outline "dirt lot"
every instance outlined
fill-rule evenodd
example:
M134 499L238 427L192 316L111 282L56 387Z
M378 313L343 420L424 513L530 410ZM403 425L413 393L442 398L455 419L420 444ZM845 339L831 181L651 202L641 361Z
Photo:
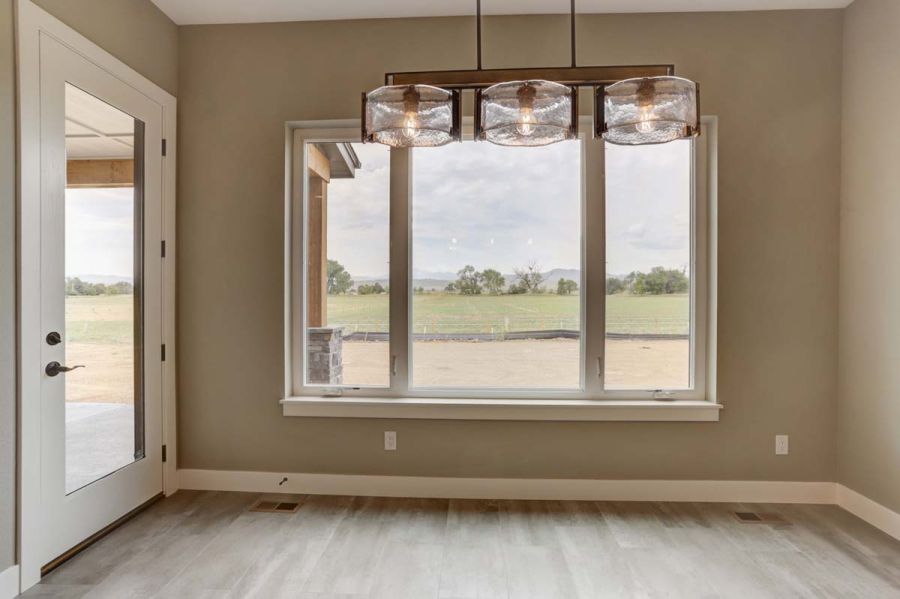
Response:
M416 343L413 352L413 377L416 386L460 386L461 382L470 387L506 387L571 388L579 386L579 343L575 340L515 340L496 342L452 342L440 341ZM607 341L606 376L610 388L628 389L683 388L688 384L689 356L689 342L685 340L617 340ZM384 342L344 342L344 382L349 385L386 385L388 381L388 344Z
M66 376L66 401L74 402L134 404L134 348L130 345L110 343L106 344L70 342L66 346L66 360L68 364L85 365L85 368L76 370Z
M497 342L457 342L437 341L416 343L413 354L414 385L424 387L445 386L543 388L574 388L579 386L579 343L574 340L513 340ZM687 340L610 340L607 344L607 382L613 388L684 388L688 382L689 345ZM76 371L66 379L68 401L132 404L133 400L133 376L131 347L123 346L74 343L68 346L70 362L80 364L88 364L88 368ZM344 341L344 380L347 385L387 385L389 357L387 342ZM587 376L596 374L592 369Z
M578 388L579 384L579 344L577 340L555 339L476 342L460 341L416 341L412 355L414 385L424 387ZM67 401L118 404L133 404L133 296L73 296L66 299L66 363L87 365L66 377ZM577 317L578 298L551 295L466 298L455 296L427 295L414 298L430 331L492 332L488 320L504 320L505 329L542 328ZM616 339L607 341L606 377L609 388L628 389L683 388L688 385L689 345L687 340L638 340ZM648 297L612 296L608 301L613 318L609 326L617 332L670 332L669 323L685 326L686 296ZM344 380L347 385L388 385L388 342L344 341ZM338 296L332 299L342 305L348 319L358 323L387 310L387 297ZM585 376L597 376L593 361ZM518 322L521 314L531 315L530 320ZM472 313L473 301L480 307Z

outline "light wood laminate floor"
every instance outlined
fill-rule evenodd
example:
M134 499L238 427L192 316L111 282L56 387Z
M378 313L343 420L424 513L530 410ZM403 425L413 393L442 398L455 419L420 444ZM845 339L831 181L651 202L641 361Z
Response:
M305 599L364 598L414 599L664 597L857 597L871 599L900 597L900 543L835 506L665 503L458 500L307 496L281 496L303 504L294 515L248 512L260 494L182 491L160 502L56 570L25 595L29 597L107 597L119 599L144 597ZM736 521L733 511L776 512L791 525L746 524Z

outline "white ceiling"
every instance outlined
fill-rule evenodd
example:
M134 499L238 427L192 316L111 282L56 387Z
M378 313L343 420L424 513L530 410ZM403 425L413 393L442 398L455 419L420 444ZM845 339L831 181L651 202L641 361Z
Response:
M178 25L354 19L467 15L474 14L475 0L152 0ZM834 8L844 8L853 0L577 0L577 12L583 13L688 12ZM568 13L570 3L565 0L483 0L484 14L533 14Z

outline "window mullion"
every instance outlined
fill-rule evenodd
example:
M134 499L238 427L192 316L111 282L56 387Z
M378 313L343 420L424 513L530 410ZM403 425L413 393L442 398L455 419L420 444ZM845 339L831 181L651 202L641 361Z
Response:
M306 364L305 321L305 278L306 274L305 221L306 208L305 204L306 182L304 174L306 169L305 140L301 129L293 131L292 148L291 190L288 207L290 236L285 251L285 262L290 283L290 291L288 295L289 307L286 313L290 329L288 336L290 345L284 349L288 359L285 364L285 396L299 395L304 393Z
M584 312L583 334L585 339L584 352L584 389L589 398L603 396L603 367L605 331L606 266L605 261L605 209L604 144L601 139L589 138L584 141L583 177L584 193L584 214L583 223L584 247L583 266Z
M410 149L392 148L390 162L390 307L389 311L390 329L390 346L391 392L400 396L407 395L409 385L410 301L409 267L410 263L410 204L412 189L412 153Z

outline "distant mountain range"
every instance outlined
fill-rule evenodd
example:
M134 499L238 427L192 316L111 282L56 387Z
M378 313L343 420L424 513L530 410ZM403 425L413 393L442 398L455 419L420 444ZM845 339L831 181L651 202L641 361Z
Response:
M457 279L456 273L444 272L415 271L412 283L413 288L421 287L428 291L435 290L443 290L447 284ZM549 289L555 289L560 279L564 278L581 283L581 274L579 269L566 269L556 268L542 273L544 277L544 286ZM384 286L388 285L388 276L381 277L354 277L355 286L366 283L371 284L378 282ZM503 274L507 286L514 284L519 280L515 274Z

